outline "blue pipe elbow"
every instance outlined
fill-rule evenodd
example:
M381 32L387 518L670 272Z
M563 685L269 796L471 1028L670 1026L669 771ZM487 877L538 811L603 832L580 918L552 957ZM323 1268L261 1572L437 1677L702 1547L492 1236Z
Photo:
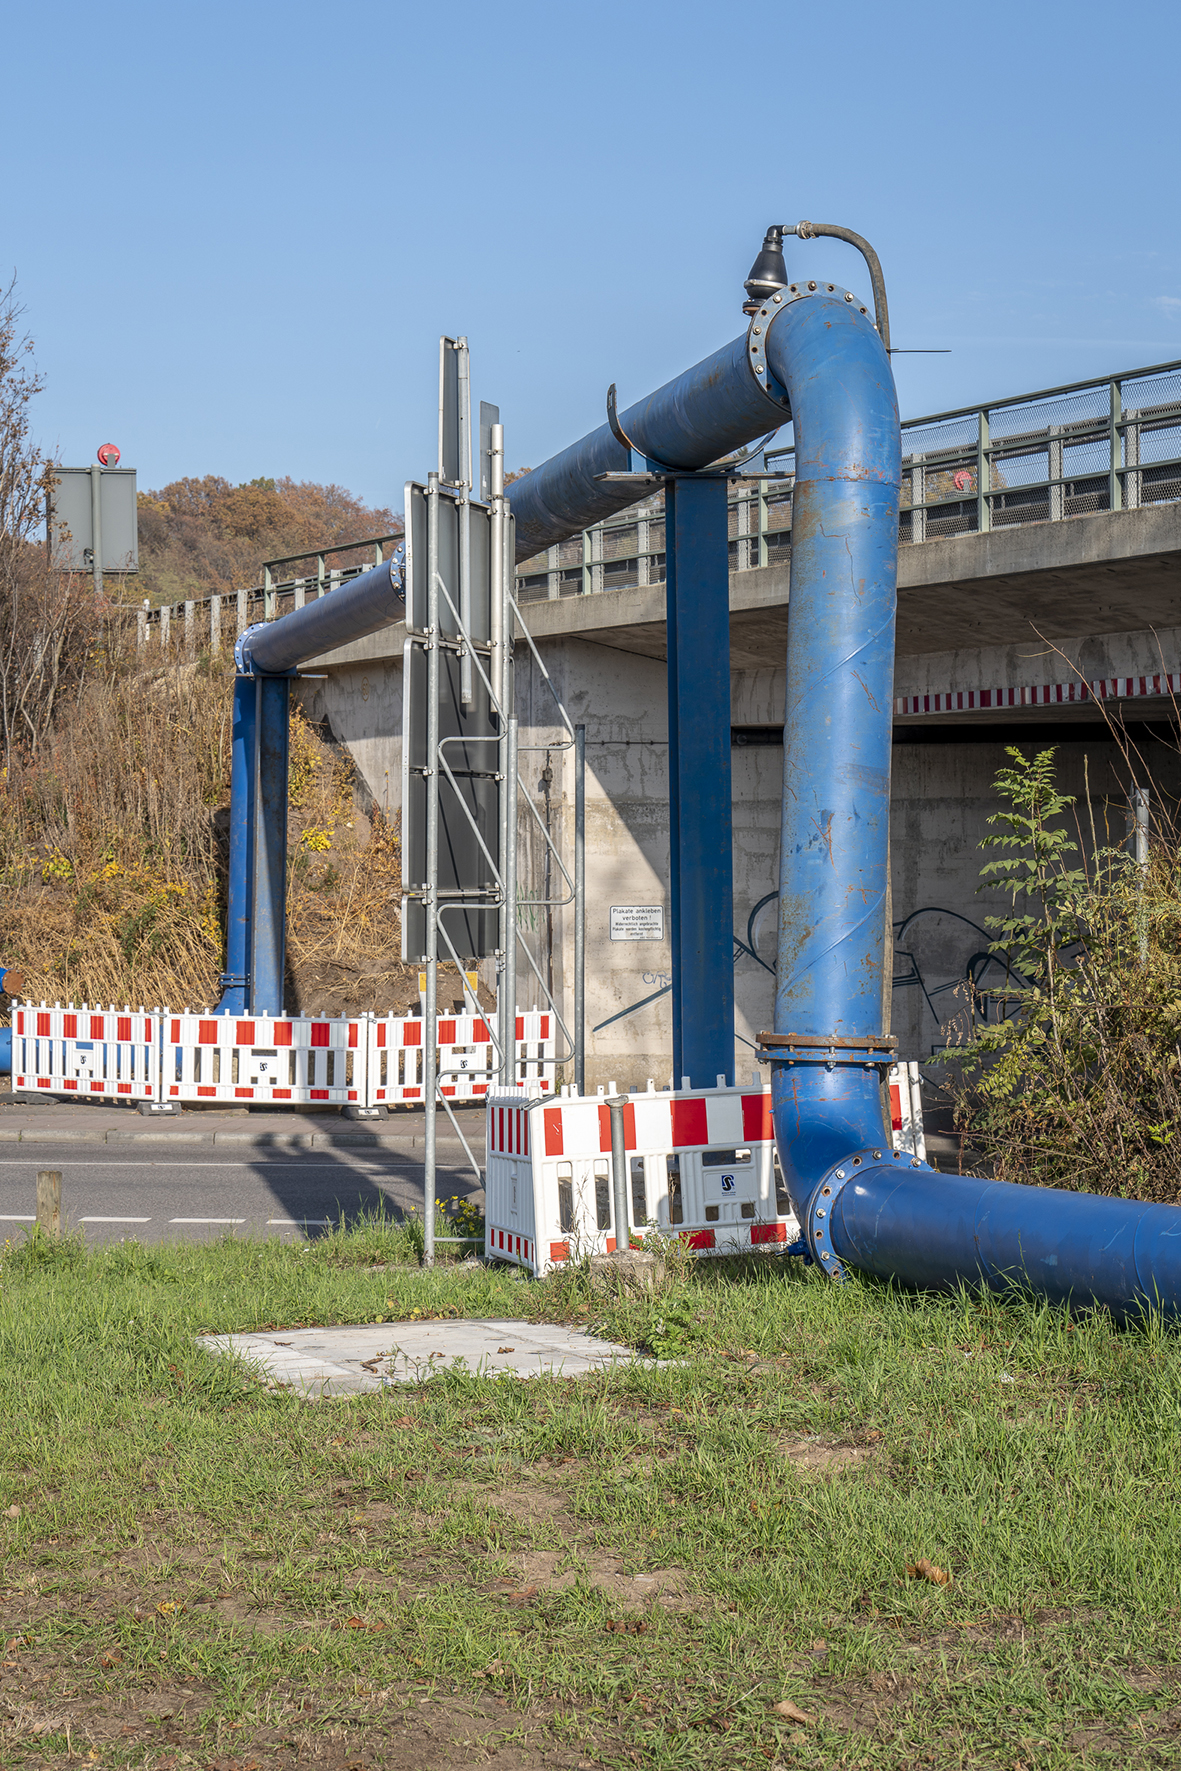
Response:
M11 1026L0 1027L0 1074L11 1074L12 1066L12 1030Z

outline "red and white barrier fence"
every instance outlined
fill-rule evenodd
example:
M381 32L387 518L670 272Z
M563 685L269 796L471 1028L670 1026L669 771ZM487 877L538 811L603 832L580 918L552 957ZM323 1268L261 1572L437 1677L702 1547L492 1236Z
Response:
M898 1062L891 1066L888 1079L890 1095L892 1146L895 1151L905 1151L925 1161L926 1155L921 1087L920 1066L916 1060Z
M703 1254L723 1254L794 1241L800 1230L779 1181L771 1119L770 1092L757 1083L751 1087L655 1092L631 1095L623 1108L630 1230L639 1234L651 1227ZM489 1095L486 1149L486 1253L541 1274L572 1259L615 1249L610 1110L603 1095L580 1097L565 1091L551 1104L529 1098L529 1092Z
M15 1090L143 1102L159 1099L159 1014L113 1008L18 1003L13 1010L12 1086Z
M278 1104L367 1104L367 1022L354 1018L287 1018L200 1016L189 1013L162 1016L163 1054L163 1101L249 1101Z
M470 1015L439 1016L437 1023L437 1057L439 1093L457 1104L483 1100L496 1085L497 1058L490 1018ZM371 1105L421 1100L423 1081L423 1021L414 1017L389 1017L371 1024L370 1043ZM519 1013L516 1018L516 1080L543 1094L552 1094L555 1086L554 1016L536 1010Z
M132 1098L135 1102L250 1102L275 1105L384 1106L422 1101L423 1023L420 1016L234 1017L155 1010L151 1012L23 1003L13 1009L13 1088L20 1091ZM437 1023L439 1093L459 1105L482 1100L495 1085L496 1053L488 1021L478 1016L440 1016ZM516 1022L516 1071L518 1083L541 1095L552 1094L555 1086L554 1018L549 1012L519 1012Z

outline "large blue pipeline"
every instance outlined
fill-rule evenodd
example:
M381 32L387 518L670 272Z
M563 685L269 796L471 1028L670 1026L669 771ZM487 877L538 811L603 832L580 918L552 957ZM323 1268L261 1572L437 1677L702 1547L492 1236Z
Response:
M776 1027L761 1040L771 1066L773 1115L780 1162L813 1261L836 1280L849 1267L915 1285L1016 1287L1127 1319L1150 1307L1181 1316L1181 1209L940 1174L919 1159L893 1154L883 1115L881 1077L893 1043L883 1031L889 812L900 448L896 398L886 345L864 307L836 286L771 276L756 288L748 332L517 482L511 488L520 560L635 502L634 457L669 481L671 514L703 469L792 417L796 448L788 634ZM324 601L242 638L239 667L275 673L396 619L389 568L381 568ZM231 884L259 871L256 848L267 839L255 806L231 846ZM670 519L670 657L701 641L680 611L673 634L675 547ZM231 921L230 961L258 947L248 926ZM718 892L720 939L729 946L728 893ZM249 742L250 696L242 693L242 744ZM281 988L271 930L269 990ZM716 505L702 479L702 513ZM699 547L701 530L689 523L689 547Z
M404 611L401 547L389 560L277 621L248 628L235 644L236 677L233 697L226 965L217 1014L270 1016L284 1012L288 776L289 680L299 663L370 634L399 619Z
M1158 1308L1171 1318L1181 1314L1181 1208L942 1175L920 1160L892 1153L883 1113L881 1075L892 1045L883 1029L890 778L900 453L897 405L887 349L863 307L834 286L802 283L765 290L747 334L621 416L620 428L638 450L673 469L699 468L760 435L776 402L791 406L796 456L788 627L779 929L775 1031L761 1037L771 1067L773 1115L780 1162L811 1258L836 1280L850 1267L926 1288L968 1284L1027 1289L1055 1301L1105 1308L1120 1319ZM625 469L629 454L606 425L512 486L520 558L527 556L628 503L626 483L597 477Z

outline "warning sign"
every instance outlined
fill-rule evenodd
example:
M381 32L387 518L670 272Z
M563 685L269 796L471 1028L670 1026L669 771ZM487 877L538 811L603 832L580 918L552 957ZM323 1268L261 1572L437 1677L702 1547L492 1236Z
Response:
M664 941L664 911L662 905L611 905L610 910L610 939L614 941Z

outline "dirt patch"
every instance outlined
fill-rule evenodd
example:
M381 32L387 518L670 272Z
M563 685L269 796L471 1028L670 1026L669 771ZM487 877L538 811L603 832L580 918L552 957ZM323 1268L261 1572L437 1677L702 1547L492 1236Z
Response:
M866 1462L870 1456L869 1448L844 1441L825 1441L818 1438L787 1434L778 1436L775 1442L775 1449L802 1473L828 1479L844 1470Z
M563 1544L559 1549L530 1549L513 1555L521 1570L519 1587L508 1581L495 1581L489 1590L504 1592L518 1604L583 1585L599 1591L621 1609L633 1610L658 1601L668 1609L686 1610L697 1608L702 1603L688 1571L675 1567L640 1571L614 1550L597 1542L597 1531L569 1511L563 1493L527 1485L518 1490L484 1494L484 1500L523 1524L555 1526Z
M330 1695L323 1701L290 1686L270 1690L259 1713L229 1724L209 1706L209 1691L192 1682L59 1701L0 1703L0 1759L5 1746L42 1752L41 1766L73 1763L105 1748L139 1755L162 1771L200 1766L209 1771L287 1771L293 1764L317 1766L326 1771L366 1771L377 1764L389 1771L465 1771L472 1766L488 1766L494 1771L569 1771L599 1763L601 1741L580 1752L552 1739L549 1712L538 1706L519 1712L492 1691L469 1698L426 1698L408 1685L359 1692L347 1707Z
M658 1600L667 1609L684 1610L697 1608L700 1601L693 1591L691 1577L686 1570L675 1567L636 1572L620 1557L608 1550L589 1549L581 1554L576 1550L526 1552L520 1559L522 1585L517 1593L529 1597L565 1591L584 1584L602 1593L621 1609L634 1610Z

